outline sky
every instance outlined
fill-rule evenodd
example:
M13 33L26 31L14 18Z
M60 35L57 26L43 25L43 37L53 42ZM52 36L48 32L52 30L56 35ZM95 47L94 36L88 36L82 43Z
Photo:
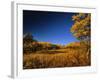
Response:
M49 42L54 44L58 44L65 45L71 42L75 42L78 41L73 35L70 31L70 29L74 23L72 20L72 16L78 13L59 12L55 12L45 11L35 11L27 10L23 10L23 34L30 33L33 35L34 39L38 40L36 41L45 42Z

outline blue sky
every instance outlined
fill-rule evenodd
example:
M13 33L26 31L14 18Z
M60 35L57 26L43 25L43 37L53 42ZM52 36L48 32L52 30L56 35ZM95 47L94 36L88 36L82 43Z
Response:
M35 39L39 41L46 42L50 42L54 44L58 44L65 45L71 42L79 41L72 35L72 33L70 31L70 29L72 26L74 22L72 20L72 15L78 14L76 13L60 12L54 12L38 11L32 11L24 10L23 13L23 34L28 33L32 33L32 34L34 38Z

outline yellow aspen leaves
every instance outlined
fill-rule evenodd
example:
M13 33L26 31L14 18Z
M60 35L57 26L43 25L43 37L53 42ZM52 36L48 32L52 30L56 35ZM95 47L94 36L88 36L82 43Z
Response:
M76 38L78 38L82 37L82 39L84 39L88 37L89 39L90 37L90 33L91 19L91 14L89 13L80 13L72 16L72 21L73 19L74 23L72 26L70 31L71 31Z

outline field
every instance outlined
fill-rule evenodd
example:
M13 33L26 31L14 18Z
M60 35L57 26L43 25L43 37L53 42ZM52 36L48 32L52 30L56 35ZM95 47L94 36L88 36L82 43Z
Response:
M88 52L86 47L68 47L66 48L61 49L49 50L42 50L34 52L28 53L24 53L23 56L23 69L28 69L43 68L50 68L65 67L69 67L84 66L90 66L91 64L91 57L90 59L91 55L89 50Z

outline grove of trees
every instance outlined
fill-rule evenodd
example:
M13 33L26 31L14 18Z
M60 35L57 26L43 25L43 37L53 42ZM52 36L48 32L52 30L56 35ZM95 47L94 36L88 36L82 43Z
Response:
M28 33L24 35L23 42L23 52L25 53L29 52L29 53L38 51L43 50L51 50L58 49L62 48L62 46L57 44L53 44L48 42L38 42L38 41L34 39L33 35L30 33Z

